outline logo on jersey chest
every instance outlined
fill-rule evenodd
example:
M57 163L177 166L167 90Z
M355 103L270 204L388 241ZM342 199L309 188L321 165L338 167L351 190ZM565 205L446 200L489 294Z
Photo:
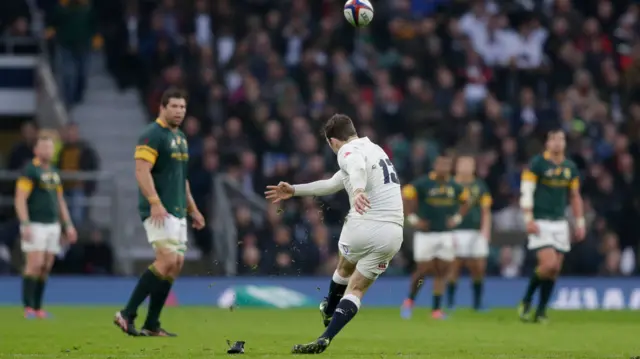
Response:
M551 168L544 172L544 176L549 178L560 177L567 179L567 180L571 178L571 171L569 168L563 167L557 167L555 168Z
M40 176L40 180L39 187L44 188L42 189L48 190L57 189L61 182L60 178L58 174L59 173L51 172L43 172Z
M170 143L170 147L171 157L172 158L178 161L187 161L189 157L188 152L188 147L186 139L178 136L171 139Z

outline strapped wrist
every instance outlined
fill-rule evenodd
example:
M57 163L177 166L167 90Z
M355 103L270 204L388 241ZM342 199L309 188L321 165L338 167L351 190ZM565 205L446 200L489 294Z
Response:
M156 204L160 204L161 202L160 198L156 195L157 196L152 196L147 198L148 202L152 205Z

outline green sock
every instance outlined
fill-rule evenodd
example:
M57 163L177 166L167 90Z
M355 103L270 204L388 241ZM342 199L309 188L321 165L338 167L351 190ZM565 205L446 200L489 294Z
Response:
M28 276L24 276L22 286L22 294L23 306L26 308L34 308L34 301L36 285L36 281L35 278Z
M147 296L158 288L162 282L162 278L157 274L155 272L155 268L151 265L141 276L136 286L133 291L129 300L124 310L125 314L131 317L136 317L138 307L143 303Z
M454 281L447 283L447 304L450 308L454 306L455 304L455 296L457 288L457 283Z
M473 288L473 305L474 309L480 309L482 305L483 283L483 279L478 279L480 280L474 280L472 290Z
M435 311L440 309L441 305L441 299L442 295L440 294L434 294L432 300L432 310Z
M539 285L540 285L542 281L537 272L536 270L532 275L529 282L527 289L524 296L522 300L523 302L528 304L531 303L534 294Z
M145 329L156 330L160 325L159 320L161 312L164 306L170 292L173 283L173 279L164 279L155 289L150 295L150 299L148 311L146 320L144 326Z
M45 278L38 278L35 282L34 298L33 303L33 309L38 310L42 308L43 297L47 279Z
M555 283L555 279L543 279L540 285L540 298L537 310L535 315L544 315L546 311L548 303L552 295Z

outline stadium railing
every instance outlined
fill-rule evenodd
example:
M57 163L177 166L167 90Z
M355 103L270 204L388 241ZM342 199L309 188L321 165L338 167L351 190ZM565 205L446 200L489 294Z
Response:
M216 254L217 261L221 264L225 275L232 276L236 274L237 270L237 260L238 256L237 251L238 246L237 227L235 221L235 212L241 205L246 207L250 210L254 224L261 225L266 217L268 205L266 201L260 196L253 192L249 193L244 192L240 186L227 176L223 175L219 175L214 178L214 194L212 219L210 223L214 223L214 250Z

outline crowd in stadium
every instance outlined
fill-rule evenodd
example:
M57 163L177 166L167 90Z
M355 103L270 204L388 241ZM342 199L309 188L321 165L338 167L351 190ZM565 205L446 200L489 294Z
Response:
M211 176L229 176L246 192L261 194L265 185L285 181L297 183L323 179L336 170L336 158L318 133L323 120L338 111L353 117L360 134L384 146L405 184L428 172L434 156L443 151L477 155L477 175L487 181L493 195L494 231L523 230L517 207L520 172L531 156L541 151L547 131L561 126L568 135L569 156L580 166L589 232L587 238L568 255L565 272L581 275L614 275L635 273L640 233L636 223L640 215L640 165L640 62L636 62L639 7L631 1L524 1L502 2L485 0L437 1L385 0L374 2L377 10L372 26L357 31L342 19L342 0L297 0L289 2L262 0L128 2L123 7L102 4L97 7L108 67L121 88L137 87L152 119L158 111L160 93L169 86L182 86L190 91L189 115L183 128L189 138L192 192L206 203L212 203ZM265 222L256 222L248 206L234 208L238 231L240 274L296 274L332 273L337 257L337 238L348 204L345 194L330 197L289 201L282 209L270 205ZM489 273L515 277L528 269L530 261L522 246L492 247ZM393 262L388 274L407 273L411 255L401 251ZM214 251L210 232L197 238L197 244L204 252Z

